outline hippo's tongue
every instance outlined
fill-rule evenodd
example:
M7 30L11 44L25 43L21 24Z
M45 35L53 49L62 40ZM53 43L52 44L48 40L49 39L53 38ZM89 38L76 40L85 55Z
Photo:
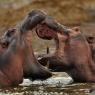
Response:
M21 32L25 32L25 31L33 29L36 25L40 23L45 19L46 15L42 12L38 10L33 10L33 11L28 14L28 15L22 23L20 28Z

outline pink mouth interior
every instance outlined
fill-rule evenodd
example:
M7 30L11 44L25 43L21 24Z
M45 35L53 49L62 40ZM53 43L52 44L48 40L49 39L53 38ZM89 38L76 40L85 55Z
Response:
M47 26L43 25L44 26L40 26L37 30L36 32L38 36L39 37L46 40L50 40L53 39L54 32L53 31L53 30L48 28Z

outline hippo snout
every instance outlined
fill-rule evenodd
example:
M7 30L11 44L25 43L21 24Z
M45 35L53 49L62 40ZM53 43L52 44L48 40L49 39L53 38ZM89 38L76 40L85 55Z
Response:
M0 44L1 44L3 48L7 48L9 44L9 43L6 39L2 38L0 40Z

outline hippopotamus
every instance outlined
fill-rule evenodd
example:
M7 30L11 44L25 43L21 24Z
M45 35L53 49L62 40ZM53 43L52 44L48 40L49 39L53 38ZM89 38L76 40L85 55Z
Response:
M43 65L43 61L47 60L49 64L49 68L53 70L54 71L63 71L70 75L73 78L74 82L95 82L95 64L93 60L92 59L91 51L88 43L86 39L78 27L70 28L67 27L60 24L52 18L51 17L47 17L44 22L43 22L38 25L37 24L36 32L38 36L39 37L45 40L49 40L53 39L55 41L56 47L56 51L51 55L47 55L40 60L41 61Z
M28 16L21 25L18 29L14 29L8 30L2 38L2 41L1 39L0 44L2 48L0 51L0 87L14 86L19 84L22 83L24 75L25 74L27 76L31 77L31 79L36 80L34 79L39 79L43 80L48 78L52 75L49 71L39 64L34 55L31 45L32 44L30 40L31 40L32 32L31 33L30 28L31 30L39 23L44 20L45 17L43 13L38 11L34 11L30 12ZM28 61L29 62L25 62L26 56ZM28 27L27 25L28 23ZM31 29L30 27L31 25ZM23 28L24 26L24 30ZM3 49L5 50L2 50Z

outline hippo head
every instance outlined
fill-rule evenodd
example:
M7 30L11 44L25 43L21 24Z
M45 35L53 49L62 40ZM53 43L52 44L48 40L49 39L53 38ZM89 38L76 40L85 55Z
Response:
M64 56L64 49L67 45L68 42L69 44L70 39L74 38L76 37L77 39L78 34L79 36L81 32L80 31L78 27L70 28L64 26L55 21L53 18L47 17L46 18L41 24L37 25L36 30L36 32L39 38L46 40L49 40L54 39L55 43L55 47L56 47L54 54L50 55L46 54L47 55L40 57L42 58L38 58L40 63L41 63L43 66L46 61L49 63L49 68L53 70L54 70L55 67L58 71L58 67L57 69L56 66L63 67L60 65L60 61L63 65L64 64L63 59L61 62L61 59L59 60L56 59L61 58ZM46 63L45 65L47 65ZM65 65L64 67L66 67Z
M1 38L0 42L3 47L7 49L10 44L15 37L17 37L18 31L19 33L19 35L23 35L24 34L23 38L24 36L24 39L25 37L24 42L28 36L26 33L29 33L29 30L33 31L32 30L33 28L42 21L44 20L43 17L42 12L38 11L33 11L31 12L30 12L26 20L24 20L24 21L20 27L20 31L19 31L16 29L10 29L7 31L5 33ZM51 72L49 72L49 70L45 68L40 64L39 63L36 59L34 55L34 53L32 49L32 47L29 48L31 48L30 52L29 53L25 53L26 55L26 59L24 60L26 60L23 66L24 78L29 78L33 80L40 79L40 80L44 80L52 76ZM31 46L32 43L28 43L31 44L28 46ZM24 44L27 46L27 43ZM32 33L31 31L30 36ZM27 49L28 51L28 48Z

